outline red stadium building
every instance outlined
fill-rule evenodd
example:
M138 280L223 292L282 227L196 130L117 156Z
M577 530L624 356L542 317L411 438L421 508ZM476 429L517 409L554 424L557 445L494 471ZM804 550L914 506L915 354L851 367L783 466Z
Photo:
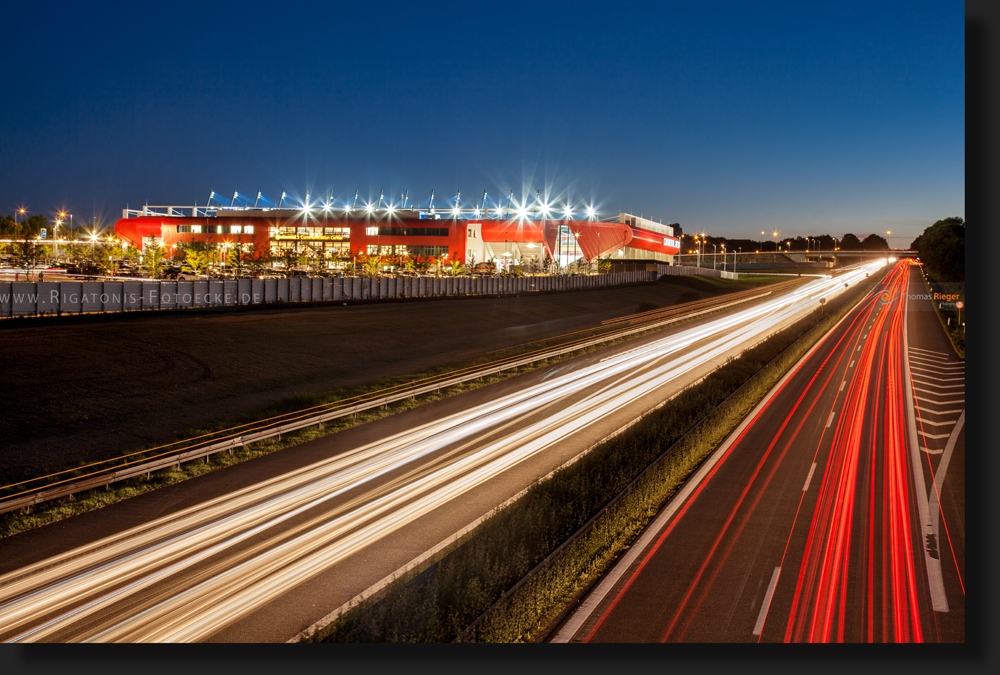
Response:
M197 241L222 245L242 244L258 250L268 248L274 253L290 248L311 254L363 254L428 256L440 261L458 258L461 263L490 261L533 262L544 265L549 259L563 265L609 257L669 261L681 246L671 227L623 213L614 221L555 219L527 217L522 210L517 218L478 219L479 211L435 213L433 209L368 209L360 211L341 211L276 208L266 209L248 208L146 207L140 211L127 211L115 225L116 235L135 248L157 243L172 253L178 244Z

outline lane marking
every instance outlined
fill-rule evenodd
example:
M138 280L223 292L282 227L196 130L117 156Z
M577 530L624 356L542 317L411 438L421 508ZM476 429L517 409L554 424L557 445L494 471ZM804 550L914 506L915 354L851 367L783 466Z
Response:
M958 375L962 377L956 379L964 379L964 373L957 370L953 372L946 372L940 369L920 366L915 366L911 365L911 370L916 371L931 373L934 373L938 375Z
M935 455L943 453L943 449L931 449L920 445L920 449L928 454Z
M921 418L920 422L922 425L945 426L951 425L955 424L956 420L948 420L941 422L935 422L925 419Z
M813 462L810 469L802 491L804 492L807 491L809 486L816 467L816 462Z
M962 409L950 410L944 410L944 411L925 408L919 406L915 409L922 411L940 415L947 414L958 414L962 412ZM920 400L926 400L925 398ZM931 401L932 403L935 401Z
M926 380L933 380L939 382L965 382L965 377L951 378L942 378L924 374L920 374L914 375L915 381L917 377ZM946 385L950 387L957 386L964 386L964 383L959 385ZM944 386L942 385L930 385L933 386Z
M829 416L827 424L826 423L826 428L830 428L832 422L836 414L836 411L832 411Z
M939 396L947 396L964 395L964 392L936 392L931 390L914 387L914 390L921 391L927 393L937 394ZM918 384L935 387L939 389L952 388L964 388L965 384L955 385L938 385L922 382L915 382Z
M919 365L926 367L934 367L940 369L957 369L964 368L964 364L959 362L942 362L922 357L918 355L915 355L909 358L915 359Z
M839 391L843 391L844 387L846 384L846 379L842 381Z
M952 434L948 433L940 434L934 434L922 433L922 436L927 439L935 439L935 440L943 438L947 438Z
M950 355L943 353L934 351L915 347L909 347L910 351L915 351L924 352L942 356L947 357Z
M925 397L914 396L915 399L932 403L945 404L964 403L966 399L945 400L933 399L923 398ZM933 391L928 393L934 393Z
M855 361L853 360L852 360L849 365L849 368L853 367Z
M778 578L780 573L781 566L775 568L762 605L757 621L753 630L753 635L760 636Z

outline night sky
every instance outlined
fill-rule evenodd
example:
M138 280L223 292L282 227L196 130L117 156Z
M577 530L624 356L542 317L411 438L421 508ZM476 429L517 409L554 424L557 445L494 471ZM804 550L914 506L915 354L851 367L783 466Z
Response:
M964 215L964 4L960 2L845 2L490 3L238 3L231 6L137 3L10 3L4 8L4 85L0 121L0 212L23 206L33 213L73 212L77 225L96 215L112 221L128 206L205 204L210 192L278 198L283 189L298 200L328 197L377 199L380 189L397 202L405 189L419 204L435 189L439 205L461 189L463 201L530 194L540 188L554 203L569 199L578 211L592 202L605 217L623 210L719 236L757 238L761 229L778 229L782 236L880 232L910 240L939 218Z

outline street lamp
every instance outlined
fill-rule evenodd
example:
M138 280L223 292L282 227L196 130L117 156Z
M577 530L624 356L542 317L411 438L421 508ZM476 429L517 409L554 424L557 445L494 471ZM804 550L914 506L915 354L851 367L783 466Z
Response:
M717 258L717 247L714 243L713 246L713 270L717 269L716 268Z
M779 233L776 231L772 231L772 236L775 240L776 252L778 252L778 243L777 238Z
M722 244L723 260L723 272L727 271L726 270L726 250L725 244Z

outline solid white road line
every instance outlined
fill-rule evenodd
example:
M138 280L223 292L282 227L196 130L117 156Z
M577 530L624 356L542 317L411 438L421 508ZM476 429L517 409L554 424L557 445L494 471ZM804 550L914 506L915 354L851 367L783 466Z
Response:
M935 473L935 489L930 502L932 520L935 536L938 532L939 512L939 497L952 453L956 444L959 433L964 424L965 416L964 409L952 432L937 470ZM941 549L940 537L936 537L938 544L939 552Z
M940 434L935 434L921 433L922 437L926 439L933 439L935 440L943 438L947 438L951 435L950 433Z
M924 446L920 446L920 450L928 454L933 455L942 454L944 449L934 449L928 448ZM945 610L940 610L943 611Z
M920 407L915 408L921 411L940 415L949 414L958 414L964 411L962 409L948 410L937 410ZM929 402L933 403L936 401L931 401ZM923 400L928 400L926 399L920 399Z
M812 464L806 480L803 488L803 492L807 491L809 486L816 467L816 463L814 461Z
M775 568L758 616L757 621L753 630L753 635L760 636L766 616L781 569L780 566Z
M904 294L903 346L904 366L903 378L906 391L907 428L910 451L912 473L916 488L915 493L922 530L921 537L927 576L931 594L932 610L942 612L950 611L944 587L940 558L931 556L927 543L928 535L934 532L929 512L929 503L922 465L923 459L919 452L922 448L918 441L915 411L915 394L912 390L910 371L911 366L908 340L909 308Z

